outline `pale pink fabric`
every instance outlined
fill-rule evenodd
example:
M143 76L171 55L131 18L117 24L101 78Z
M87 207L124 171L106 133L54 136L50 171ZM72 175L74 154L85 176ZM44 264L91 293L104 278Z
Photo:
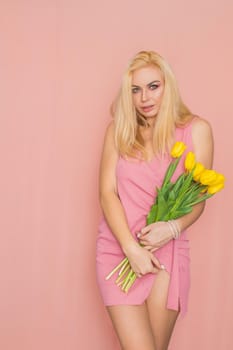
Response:
M154 201L156 191L156 187L160 187L171 158L168 156L162 161L155 157L150 162L134 160L133 158L127 159L120 157L117 164L116 172L118 191L119 197L125 210L126 215L132 235L136 238L136 233L144 227L146 223L146 217ZM110 280L106 281L104 277L125 257L118 242L112 233L103 215L100 222L97 239L96 264L97 270L97 278L102 297L105 305L132 304L142 304L148 296L152 287L156 274L149 273L136 281L127 294L121 291L119 287L115 284L116 274L112 276ZM189 290L190 286L190 269L189 242L184 230L179 239L171 241L153 253L165 267L170 276L170 281L167 302L167 309L178 310L180 301L181 317L185 314L187 310ZM182 128L176 128L176 141L182 141L188 146L184 153L173 177L173 181L184 171L184 158L187 152L193 150L192 138L191 131L194 118L189 124Z

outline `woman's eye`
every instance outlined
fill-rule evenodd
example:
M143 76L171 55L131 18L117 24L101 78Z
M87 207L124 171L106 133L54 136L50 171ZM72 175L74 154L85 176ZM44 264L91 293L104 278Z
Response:
M140 90L138 88L132 88L132 93L136 93Z
M150 88L153 90L159 87L159 85L153 84L149 86L151 87Z

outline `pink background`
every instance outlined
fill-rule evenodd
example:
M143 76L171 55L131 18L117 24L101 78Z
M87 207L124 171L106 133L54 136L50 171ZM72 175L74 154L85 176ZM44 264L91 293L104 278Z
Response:
M212 124L215 138L215 169L225 174L227 178L226 189L208 202L204 215L188 232L191 243L191 270L192 278L188 315L178 322L170 346L170 350L231 349L233 345L232 336L233 311L232 250L232 145L232 112L233 108L232 87L233 75L232 24L233 6L231 0L161 1L149 0L141 1L129 0L107 1L37 0L25 1L2 0L0 7L0 107L1 124L0 133L1 170L0 271L1 280L0 295L0 348L6 350L51 350L76 349L115 350L119 349L118 343L100 297L95 278L95 241L100 211L98 200L98 168L105 127L110 120L109 105L115 95L128 60L141 49L150 49L160 52L170 63L177 77L183 98L192 111L209 120Z

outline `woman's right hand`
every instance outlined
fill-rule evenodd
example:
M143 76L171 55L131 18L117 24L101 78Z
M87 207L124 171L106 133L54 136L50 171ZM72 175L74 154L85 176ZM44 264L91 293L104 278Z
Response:
M142 247L136 242L133 244L131 243L128 247L124 249L124 252L129 260L132 270L136 273L137 277L140 277L148 273L156 273L160 271L158 270L164 269L164 266L160 264L159 260L153 255L153 253Z

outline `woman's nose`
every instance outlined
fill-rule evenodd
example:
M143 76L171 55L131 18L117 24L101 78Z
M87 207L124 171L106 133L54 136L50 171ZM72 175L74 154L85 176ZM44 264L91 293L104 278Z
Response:
M148 93L145 88L144 90L143 88L141 96L142 101L146 101L148 98Z

